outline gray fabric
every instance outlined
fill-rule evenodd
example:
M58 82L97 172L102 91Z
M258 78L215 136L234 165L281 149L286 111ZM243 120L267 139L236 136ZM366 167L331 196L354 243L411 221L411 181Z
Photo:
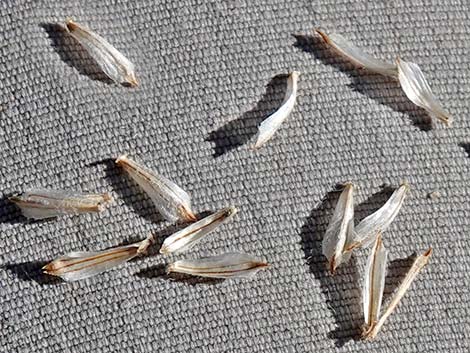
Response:
M143 1L4 1L0 3L0 96L1 201L0 352L381 352L468 352L470 347L469 275L470 267L469 145L470 65L469 5L467 1L341 1ZM328 275L319 248L336 199L335 183L353 180L357 185L357 220L381 206L390 191L383 185L396 186L404 179L412 185L412 193L384 238L391 260L387 282L388 298L410 264L409 255L434 247L431 263L418 278L375 342L366 343L355 340L362 322L359 281L368 251L362 251L334 277ZM112 160L125 151L184 187L192 195L197 212L235 205L241 210L234 220L186 255L165 257L154 254L104 274L78 283L59 283L38 273L39 265L69 251L102 249L157 233L159 242L175 228L160 219L148 198L114 166ZM398 55L421 66L435 92L456 120L450 129L439 123L430 129L424 112L408 102L396 83L353 67L310 36L314 25L337 31L378 57L391 61ZM7 200L8 195L35 186L112 192L116 203L102 214L67 217L45 222L27 222ZM178 258L217 254L232 249L260 255L273 265L250 281L171 280L164 275L164 265ZM108 83L76 43L53 24L72 16L109 40L135 63L140 86L135 90ZM300 71L299 97L293 114L264 149L250 151L251 137L260 121L281 102L286 79L276 76L295 69ZM427 197L435 190L441 194L436 200Z

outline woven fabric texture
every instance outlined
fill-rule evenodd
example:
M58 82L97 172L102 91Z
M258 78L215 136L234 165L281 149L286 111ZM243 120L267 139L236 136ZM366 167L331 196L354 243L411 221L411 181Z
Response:
M470 166L470 6L467 0L367 1L296 0L236 1L189 0L177 1L1 1L0 5L0 183L3 197L0 203L0 352L8 352L393 352L470 352L470 185L468 181ZM356 185L356 222L383 205L392 188L407 180L413 188L400 213L383 238L390 253L385 298L386 302L410 265L410 255L434 248L431 262L419 276L373 343L356 339L362 323L361 278L368 250L361 250L333 277L327 273L320 243L338 197L335 184L352 180ZM196 212L213 211L232 204L240 210L236 217L187 254L166 257L157 254L159 244L176 226L162 220L149 199L112 161L124 152L176 182L191 194ZM314 26L341 33L373 55L392 62L397 55L420 65L433 90L455 119L452 127L430 123L426 113L409 102L395 81L358 69L328 49L312 32ZM42 264L71 251L98 250L145 238L152 231L158 240L150 255L88 280L63 284L39 274ZM96 192L110 192L116 201L103 213L61 217L50 221L30 222L7 200L10 195L36 186ZM181 258L198 257L235 250L255 254L272 264L252 280L214 281L195 279L173 280L165 275L164 265ZM60 26L68 15L94 30L123 52L135 64L140 86L136 89L121 87L104 78L92 60ZM258 124L281 103L286 88L285 73L300 70L299 93L294 112L266 146L254 152L250 147Z

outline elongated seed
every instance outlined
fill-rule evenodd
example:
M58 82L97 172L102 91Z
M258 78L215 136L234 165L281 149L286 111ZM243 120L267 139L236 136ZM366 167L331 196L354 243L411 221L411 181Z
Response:
M190 197L184 190L174 183L166 178L157 174L138 163L130 159L126 155L122 155L115 162L124 169L133 179L149 196L152 200L155 206L162 216L166 219L173 222L179 220L192 222L198 220L191 209L191 201Z
M76 214L94 212L101 212L104 208L112 199L109 194L89 194L73 191L65 190L31 189L18 196L11 197L10 200L18 206L21 210L23 215L28 218L37 219L44 219L69 214Z
M117 83L122 84L127 84L133 87L137 86L138 84L135 74L135 70L134 66L125 56L102 37L85 27L78 24L70 19L66 19L66 25L68 30L71 35L87 50L90 55L96 62L107 76Z
M206 217L201 220L194 223L170 236L171 237L166 238L159 252L165 254L174 253L180 253L188 250L198 242L222 224L226 222L233 217L237 211L234 207L229 207L221 210Z
M168 272L175 272L204 277L227 279L236 278L251 278L260 270L269 267L267 263L251 255L239 253L228 253L220 255L200 259L188 260L179 260L167 267Z
M145 254L148 248L153 242L153 237L150 236L144 240L130 245L122 246L102 251L94 252L73 252L59 258L44 266L43 271L47 274L60 277L66 281L74 281L90 277L101 273L110 269L118 266L141 254Z

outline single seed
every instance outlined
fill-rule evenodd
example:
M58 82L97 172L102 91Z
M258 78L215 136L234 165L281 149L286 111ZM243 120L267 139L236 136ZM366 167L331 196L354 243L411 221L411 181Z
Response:
M11 197L10 200L18 206L21 210L23 215L28 218L37 219L45 219L68 214L77 214L103 211L106 204L108 204L112 199L110 195L106 193L102 194L87 194L74 191L62 190L36 189L31 189L20 195Z
M124 263L139 255L145 254L148 248L153 242L153 237L150 236L145 239L136 243L124 246L117 247L102 251L96 252L73 252L59 258L44 266L43 271L47 274L60 277L66 281L74 281L94 276Z
M138 84L135 74L135 70L134 66L125 56L102 37L85 27L78 24L70 19L66 19L66 26L69 32L87 51L100 67L107 76L117 83L122 84L126 84L136 88Z
M269 264L251 255L239 253L226 253L224 254L200 259L188 260L180 260L168 266L167 271L168 273L175 272L204 277L227 279L236 278L251 278L259 271L268 267Z

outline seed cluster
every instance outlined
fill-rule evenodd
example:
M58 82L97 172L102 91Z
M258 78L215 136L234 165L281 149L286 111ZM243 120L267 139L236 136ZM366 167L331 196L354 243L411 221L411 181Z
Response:
M386 319L396 306L418 273L427 263L432 251L428 250L417 258L382 316L380 310L385 279L387 252L382 241L382 234L398 214L409 188L407 183L402 184L393 194L384 206L354 226L354 184L347 183L339 199L322 244L323 253L328 260L329 269L334 274L337 267L347 263L354 248L373 246L365 270L363 293L365 323L362 338L373 339ZM181 253L190 249L235 215L237 211L233 206L224 208L205 217L198 218L192 208L190 195L173 182L124 155L115 161L150 197L159 213L168 221L177 223L182 228L166 239L160 250L160 254ZM451 121L450 116L442 107L433 94L420 69L417 65L398 58L393 64L377 59L364 52L339 34L316 29L316 33L337 52L364 69L398 80L408 98L430 114L448 125ZM146 239L132 244L94 252L74 252L60 257L43 267L43 271L50 275L57 276L66 281L75 281L93 276L120 265L138 256L147 254L147 250L155 241L150 234ZM22 210L23 216L34 219L46 219L68 214L77 214L102 211L112 200L108 194L89 194L66 190L32 189L10 199ZM226 279L235 278L249 278L268 266L267 262L248 254L230 252L200 259L183 259L168 265L167 271L205 277ZM116 83L136 88L138 84L134 66L125 56L99 35L67 18L65 27L70 35L77 40L96 62L105 74ZM300 72L294 71L288 75L286 94L281 106L260 124L253 148L259 148L269 141L295 108ZM437 197L438 192L434 192L430 197Z

